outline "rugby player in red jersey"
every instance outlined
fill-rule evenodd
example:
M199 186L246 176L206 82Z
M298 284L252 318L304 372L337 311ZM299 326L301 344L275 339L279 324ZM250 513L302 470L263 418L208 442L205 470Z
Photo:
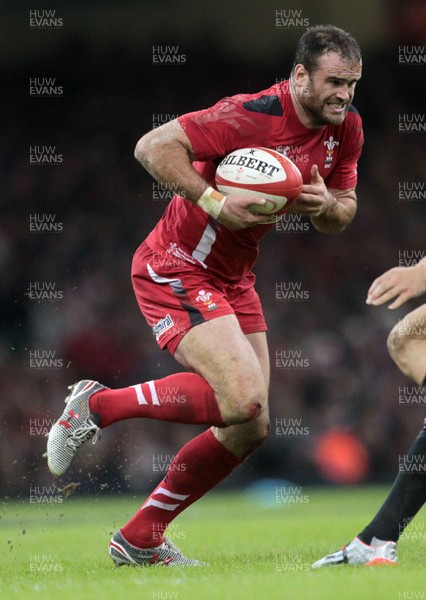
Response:
M295 151L308 157L307 163L299 164L304 183L301 196L289 211L307 216L318 231L339 234L352 220L356 211L357 162L363 145L362 120L351 104L362 67L360 48L352 35L331 25L311 27L300 38L290 79L255 94L241 94L221 100L211 108L189 113L144 135L136 145L135 156L156 180L178 191L169 204L161 220L135 253L132 268L133 284L138 303L161 348L166 348L187 371L115 391L87 379L72 386L66 409L49 434L47 453L49 468L54 475L63 475L77 450L87 439L97 440L101 429L118 420L140 417L212 426L187 444L176 455L164 480L158 485L133 518L112 537L109 553L116 564L200 564L185 557L162 534L172 520L226 477L266 440L269 430L268 408L269 362L265 322L252 271L259 249L259 241L275 225L248 211L248 204L263 203L265 199L248 200L237 194L225 197L214 189L214 173L220 160L233 150L246 147L285 148L290 159ZM177 390L185 402L167 403L169 389Z

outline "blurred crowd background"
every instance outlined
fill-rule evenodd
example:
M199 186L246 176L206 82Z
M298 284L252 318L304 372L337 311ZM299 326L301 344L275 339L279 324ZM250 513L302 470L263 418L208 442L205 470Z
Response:
M355 14L356 7L337 8L338 2L310 3L295 0L291 3L265 2L250 16L250 5L235 1L232 25L220 29L220 2L195 6L185 1L179 13L171 2L129 2L129 10L94 1L89 8L78 3L56 2L45 6L64 20L60 28L30 28L29 8L2 9L10 24L0 60L3 106L1 142L0 305L0 485L2 497L28 497L30 487L53 484L42 455L45 450L44 434L62 410L67 385L88 376L112 387L122 387L182 370L166 352L160 351L136 304L129 277L132 254L160 217L171 194L156 192L151 178L132 157L137 139L158 122L210 105L225 95L263 90L289 74L301 27L278 28L275 23L276 9L300 10L309 23L331 22L351 31L360 41L364 56L364 72L353 102L363 117L366 141L359 167L358 214L348 230L336 237L319 234L310 226L290 223L266 236L255 271L268 324L271 359L271 438L223 487L241 486L261 477L290 480L303 485L391 481L398 468L398 456L405 452L422 423L426 401L424 393L401 375L386 352L386 338L391 327L421 299L396 311L365 306L366 292L373 279L387 269L425 254L425 199L401 200L399 192L404 182L424 184L424 132L402 133L399 128L400 115L424 115L424 64L400 64L400 46L426 43L424 3L371 1L366 15ZM97 446L88 445L63 483L77 481L85 492L145 492L162 478L165 463L201 428L144 420L122 422L105 431ZM47 97L29 95L29 79L54 77L64 93ZM176 46L184 62L170 66L153 64L153 45ZM52 146L59 165L31 165L31 147ZM276 358L297 351L304 361L299 368L280 368ZM283 300L275 293L283 287L299 286L303 299ZM57 230L34 232L30 224L34 218L55 221ZM49 366L38 367L34 358L49 357ZM37 300L33 290L52 292Z

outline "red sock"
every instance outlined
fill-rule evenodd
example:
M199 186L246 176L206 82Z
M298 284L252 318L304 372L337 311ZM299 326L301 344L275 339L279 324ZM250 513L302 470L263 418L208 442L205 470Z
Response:
M171 375L162 379L152 381L121 389L105 389L94 394L89 401L90 411L100 415L101 419L100 427L103 428L116 421L132 418L149 418L180 423L193 424L206 424L218 426L224 425L216 398L211 387L204 378L197 374L184 372Z
M171 464L165 478L152 493L136 514L121 530L124 537L130 544L140 548L146 548L158 546L163 542L164 532L170 523L174 519L184 510L229 475L236 466L240 465L243 461L231 453L216 439L211 430L207 430L184 446L175 457Z

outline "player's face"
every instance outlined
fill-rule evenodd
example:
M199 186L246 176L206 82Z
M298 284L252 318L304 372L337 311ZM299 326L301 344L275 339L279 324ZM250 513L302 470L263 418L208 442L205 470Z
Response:
M360 62L350 63L342 59L338 53L331 52L321 56L318 60L316 69L310 73L305 72L302 92L299 98L300 105L309 121L311 127L319 127L325 125L339 125L343 123L348 109L353 99L357 81L361 78L362 65Z

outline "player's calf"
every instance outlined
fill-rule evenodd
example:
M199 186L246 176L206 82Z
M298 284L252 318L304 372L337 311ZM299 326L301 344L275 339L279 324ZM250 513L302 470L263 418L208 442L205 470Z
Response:
M263 410L261 414L255 419L249 422L241 424L237 424L224 428L213 428L214 435L231 453L240 458L245 459L263 444L269 435L270 429L268 410Z

